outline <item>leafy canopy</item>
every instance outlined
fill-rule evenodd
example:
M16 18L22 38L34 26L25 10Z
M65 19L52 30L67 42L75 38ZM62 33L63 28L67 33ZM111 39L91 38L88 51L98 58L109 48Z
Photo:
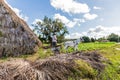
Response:
M57 34L58 42L62 42L63 41L65 37L64 38L65 34L68 34L69 33L65 25L58 19L52 20L52 19L45 16L43 20L40 22L40 21L33 25L34 27L34 31L38 31L37 32L39 35L39 39L43 42L51 42L51 37L55 32L56 36Z

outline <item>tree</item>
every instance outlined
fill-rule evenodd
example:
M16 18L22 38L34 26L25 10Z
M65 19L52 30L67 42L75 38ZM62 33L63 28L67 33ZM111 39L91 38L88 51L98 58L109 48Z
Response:
M53 20L45 16L42 22L38 22L32 26L36 27L34 29L34 31L37 31L39 35L39 39L44 42L51 42L51 35L55 33L57 35L58 41L58 42L62 42L60 41L64 40L65 36L64 38L65 34L68 34L68 31L65 25L58 19Z
M93 38L91 38L91 42L95 42L95 39Z
M90 38L87 36L83 36L82 38L85 43L88 42L90 42Z
M99 43L100 42L108 42L107 38L103 37L97 39Z
M119 36L119 35L113 33L109 35L107 39L110 41L115 42L119 42L120 37Z

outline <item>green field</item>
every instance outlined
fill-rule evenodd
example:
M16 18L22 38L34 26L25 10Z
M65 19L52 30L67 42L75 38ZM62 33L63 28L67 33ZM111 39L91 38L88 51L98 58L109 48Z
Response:
M106 67L104 71L103 72L102 74L101 72L101 80L109 80L107 79L112 80L120 80L120 44L117 44L113 46L108 48L102 49L100 50L100 54L106 58L107 60L107 62L106 60L104 64L106 64Z
M78 51L85 51L98 50L110 47L115 45L117 43L113 42L97 42L93 43L82 43L78 44ZM60 51L63 51L63 53L67 53L65 52L71 53L75 51L73 47L70 47L66 50L64 50L64 48Z
M97 42L95 43L81 43L78 45L78 49L81 50L94 50L101 49L113 46L114 45L116 44L113 42L105 42L107 43L103 42Z
M95 43L82 43L78 45L78 51L84 51L82 52L87 51L87 52L91 51L95 51L97 50L101 56L102 56L106 59L103 61L103 65L104 64L106 65L105 68L99 76L98 78L97 76L97 80L120 80L120 44L119 44L112 42L106 42L108 43L103 42L105 43L101 42L103 43L97 42ZM73 53L71 52L75 52L73 48L71 46L66 52Z
M94 50L98 50L99 51L99 55L100 53L105 59L103 62L106 66L102 73L101 74L99 78L99 80L120 80L120 44L112 43L108 42L110 43L85 43L79 44L79 50L87 51L91 50L89 51Z
M99 76L95 74L99 74L97 72L88 65L87 64L87 63L81 60L82 61L76 61L76 63L80 66L78 67L81 71L82 69L82 76L84 76L89 73L89 75L93 75L94 79L92 80L96 79L97 80L120 80L120 44L119 44L112 42L105 42L107 43L103 42L105 43L101 42L102 43L98 42L94 42L96 43L80 43L78 46L78 51L85 52L93 51L97 51L103 58L104 56L104 61L103 59L102 63L105 64L105 68L99 75ZM23 55L19 57L16 58L23 58L29 60L34 61L38 59L44 59L54 55L50 48L46 49L40 48L37 53L36 53L32 55ZM67 52L71 53L76 52L72 47L67 50L64 50L64 48L61 49L61 54L66 54ZM1 62L11 59L9 58L3 58L0 60ZM84 80L90 80L88 79L90 78L86 79ZM69 80L73 80L75 79L71 79ZM87 67L84 67L85 66Z

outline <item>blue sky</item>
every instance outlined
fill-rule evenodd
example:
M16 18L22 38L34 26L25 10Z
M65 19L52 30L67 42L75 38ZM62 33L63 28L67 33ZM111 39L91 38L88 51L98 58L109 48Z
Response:
M17 14L19 16L25 20L28 24L30 27L32 23L43 19L45 15L53 19L58 18L66 25L68 29L70 34L65 36L67 37L65 38L78 38L81 36L86 35L92 37L101 37L109 35L111 33L115 33L120 35L120 4L119 6L120 0L29 0L31 1L25 0L6 0L7 2Z

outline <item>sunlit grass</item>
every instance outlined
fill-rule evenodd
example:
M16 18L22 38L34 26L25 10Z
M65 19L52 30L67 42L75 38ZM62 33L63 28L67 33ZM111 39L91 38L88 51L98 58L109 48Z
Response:
M117 45L107 48L100 50L101 55L105 57L107 59L106 63L105 61L106 66L105 70L101 73L101 78L100 76L101 80L120 80L120 50L118 50L120 47L120 46L118 43Z
M79 43L78 46L78 50L76 51L85 51L98 50L106 48L111 47L117 44L114 42L96 42L94 43ZM64 46L62 46L61 52L66 53L70 53L75 52L74 47L69 47L68 49L64 49Z
M97 71L92 68L88 63L82 60L75 60L75 63L79 66L75 67L79 70L79 74L81 75L78 75L84 79L85 78L94 79L96 77L97 73Z
M106 48L110 47L116 44L113 42L96 42L94 43L80 43L78 46L78 50L94 50Z

